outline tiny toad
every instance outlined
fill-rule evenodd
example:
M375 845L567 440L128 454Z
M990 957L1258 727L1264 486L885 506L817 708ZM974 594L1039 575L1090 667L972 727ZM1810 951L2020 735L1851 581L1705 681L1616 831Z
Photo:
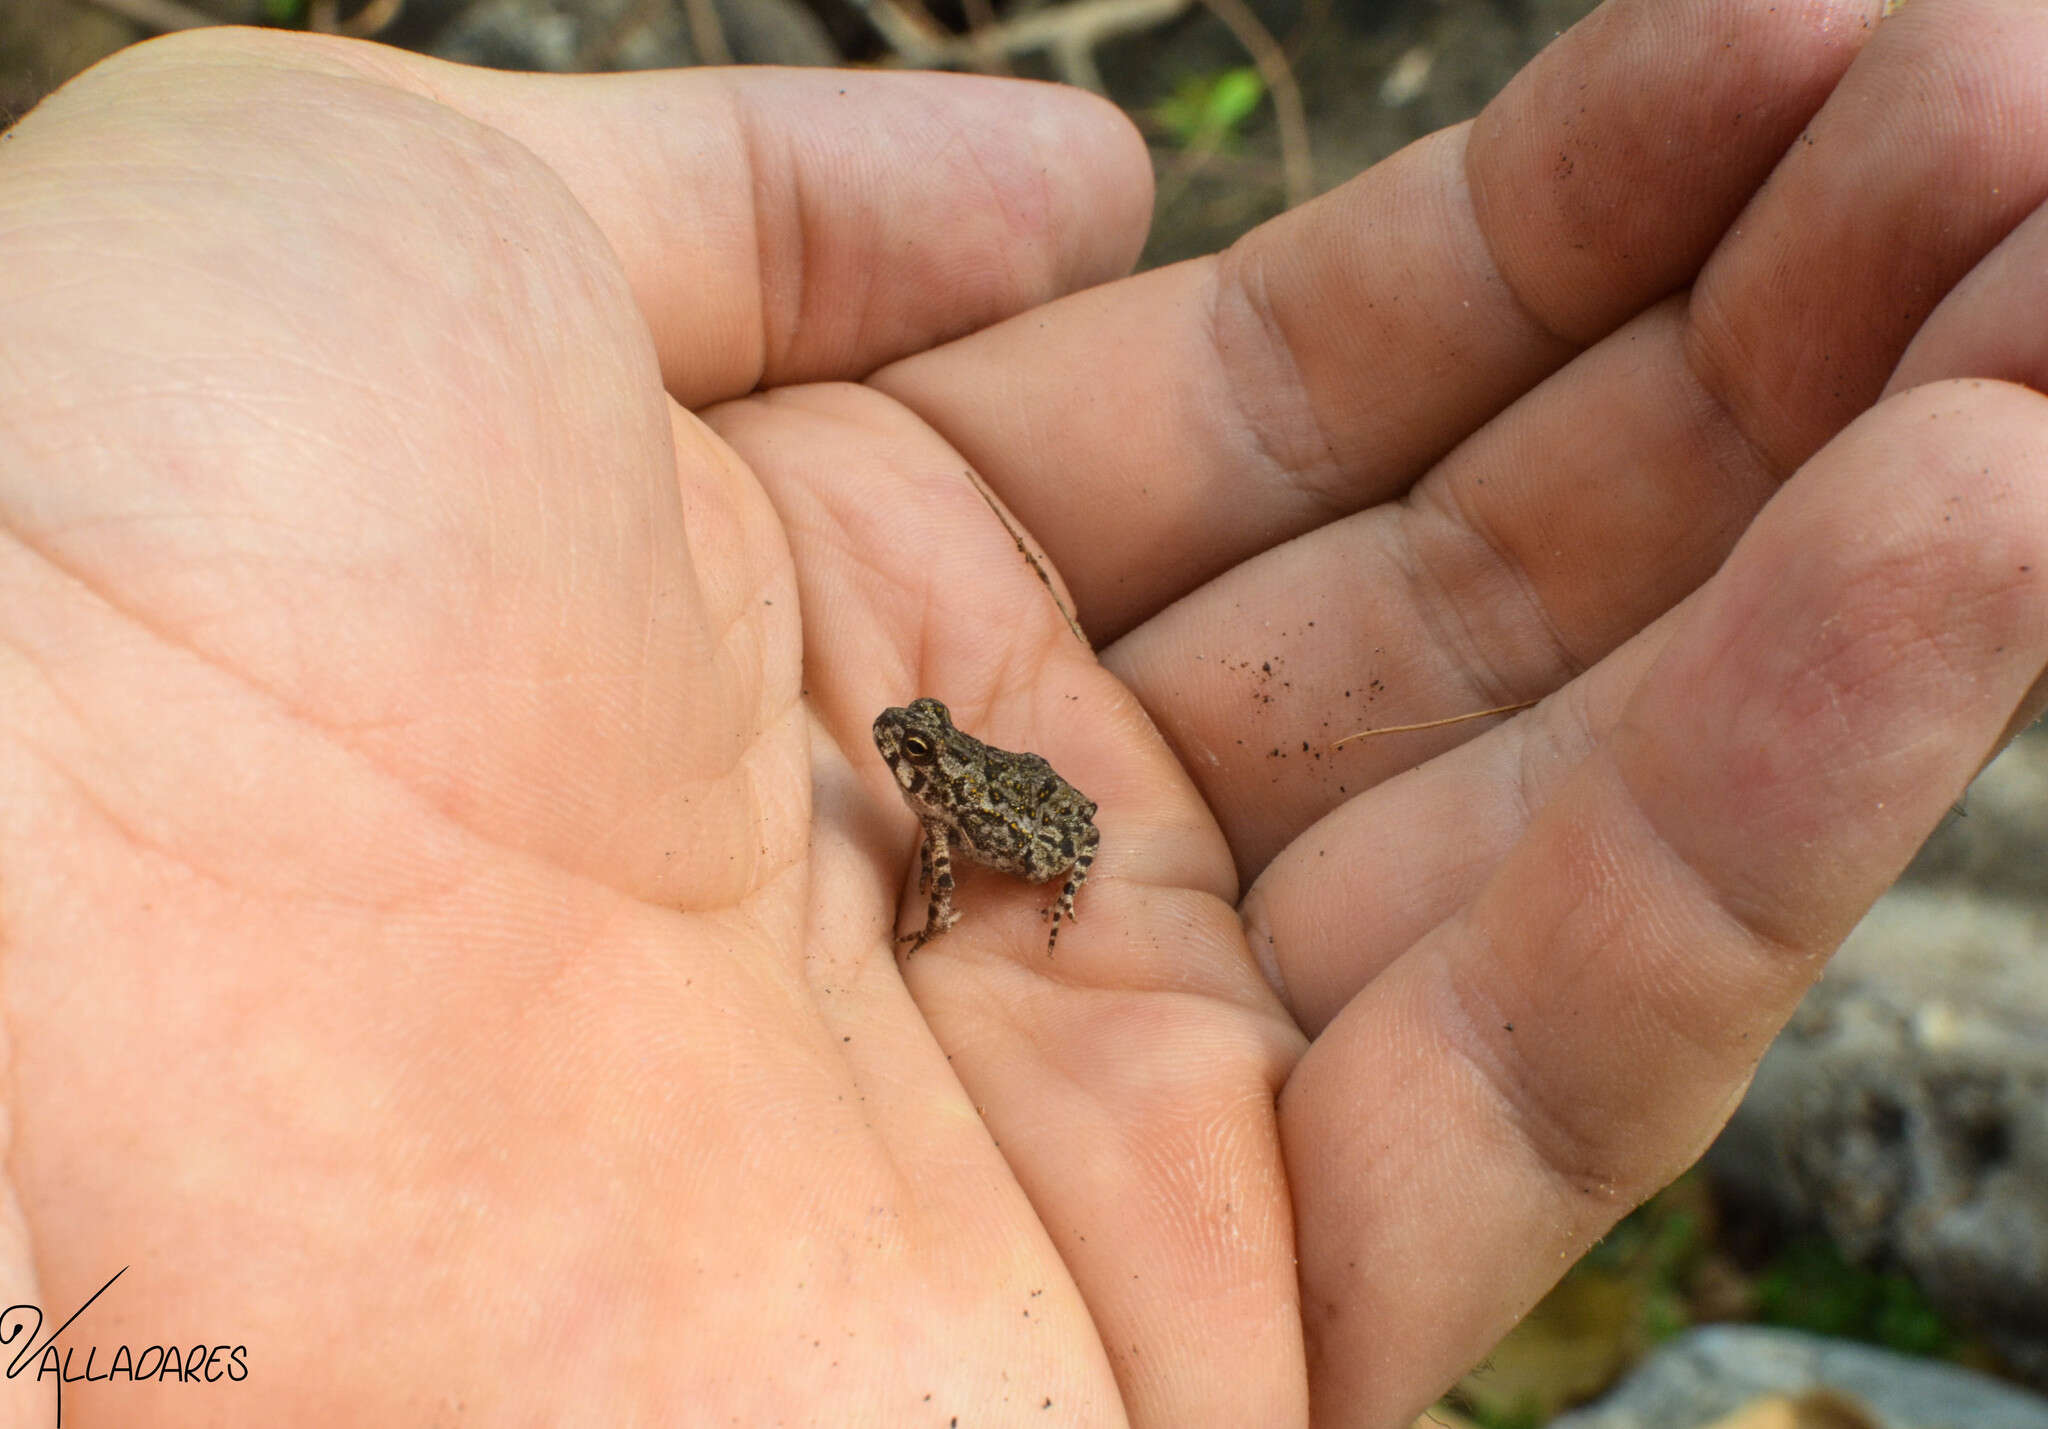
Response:
M873 722L874 741L922 827L919 890L930 897L925 928L898 941L913 941L912 952L954 925L952 857L956 853L982 865L1038 883L1068 875L1053 911L1047 950L1053 949L1062 917L1075 918L1074 900L1094 859L1101 836L1092 819L1098 808L1034 753L1012 753L992 747L955 728L946 707L936 699L919 698L906 707L889 707Z

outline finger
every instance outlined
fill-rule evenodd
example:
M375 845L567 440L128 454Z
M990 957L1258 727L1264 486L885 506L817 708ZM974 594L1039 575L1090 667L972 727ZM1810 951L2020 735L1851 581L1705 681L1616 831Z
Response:
M1732 1106L1761 1052L1847 929L1897 873L1987 755L2048 656L2048 405L2037 394L1994 384L1943 384L1890 400L1822 452L1766 511L1683 620L1602 745L1569 776L1471 903L1421 940L1348 1005L1303 1058L1281 1102L1303 1252L1303 1288L1318 1396L1334 1423L1392 1424L1476 1359L1599 1233L1695 1155Z
M1948 378L1981 376L2048 391L2048 334L2036 321L2013 321L2014 314L2038 313L2048 307L2048 205L2038 209L1956 287L1922 326L1886 387L1890 393ZM2048 709L2048 680L2044 680L2015 714L2009 733L2016 733Z
M2048 193L2048 150L1987 139L1979 130L2032 132L2048 120L2048 11L2020 0L1923 6L1952 20L1934 34L1965 36L1952 54L1927 29L1884 26L1712 260L1692 294L1654 306L1582 355L1447 457L1406 499L1336 522L1230 571L1106 652L1106 661L1144 697L1220 817L1247 880L1302 830L1347 798L1484 730L1478 723L1331 748L1350 733L1515 703L1555 690L1671 607L1715 569L1750 517L1825 431L1874 398L1909 337L1899 313L1918 319ZM1973 194L1924 242L1929 195L1958 184ZM1999 102L1967 126L1949 120L1951 83ZM1946 78L1931 88L1917 78L1933 63ZM1862 177L1846 189L1833 176L1839 166Z
M1921 323L1959 280L2048 196L2048 149L2029 136L2048 120L2048 11L2029 0L1917 0L1886 21L1836 94L1803 134L1702 275L1693 302L1691 359L1702 381L1777 470L1791 471L1877 398Z
M2048 311L2048 206L2039 207L1950 292L1922 326L1888 382L1887 392L1896 392L1950 377L1984 377L2048 391L2048 328L2026 316Z
M2048 302L2048 206L2037 210L1953 290L1923 325L1887 385L1894 392L1956 376L1984 377L2048 389L2048 332L2040 323L2013 320L2015 314L2039 313Z
M884 871L861 901L835 900L826 923L838 927L839 967L893 968L894 902L911 884L917 828L873 746L870 724L881 709L927 694L947 702L959 727L1001 748L1037 752L1099 806L1100 854L1052 954L1042 913L1055 893L955 859L960 924L902 961L902 975L955 1074L1079 1285L1134 1424L1290 1422L1305 1412L1291 1235L1270 1100L1300 1042L1244 951L1227 855L1213 826L1138 706L1101 670L976 490L960 457L889 400L863 388L815 386L714 409L708 418L761 475L787 526L807 620L806 700L871 799L850 809L843 832ZM905 892L907 926L919 927L924 903Z
M1226 253L1097 291L879 374L878 381L933 422L991 481L1060 562L1096 639L1105 641L1245 556L1401 491L1475 428L1624 316L1681 287L1846 67L1877 0L1811 0L1769 7L1719 0L1676 7L1663 0L1622 0L1599 11L1542 54L1476 122L1417 143L1326 198L1264 226Z
M524 145L555 171L616 252L654 341L666 387L686 407L793 381L861 377L887 362L1129 270L1143 242L1151 204L1150 162L1133 126L1107 101L1065 86L940 74L734 68L590 76L537 76L458 66L388 48L327 41L324 56L453 107ZM277 43L250 31L241 42L270 53Z

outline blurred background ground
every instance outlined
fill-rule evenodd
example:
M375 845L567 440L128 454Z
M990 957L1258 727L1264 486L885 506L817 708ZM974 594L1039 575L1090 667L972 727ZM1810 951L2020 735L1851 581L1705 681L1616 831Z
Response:
M2048 738L2037 728L1994 765L1855 937L1767 1058L1751 1094L1702 1167L1624 1222L1438 1411L1435 1423L1530 1429L1633 1374L1626 1387L1571 1422L1587 1429L2048 1429L2048 1401L2014 1387L2048 1383ZM668 67L703 62L951 65L1101 87L1136 119L1152 146L1160 195L1147 266L1212 252L1301 197L1332 188L1413 139L1473 115L1534 53L1593 6L1586 0L895 0L0 0L0 119L11 120L92 61L160 30L227 20L362 34L462 62L559 71Z
M1285 206L1289 159L1317 191L1332 187L1414 138L1473 115L1537 50L1593 7L1592 0L1113 0L1030 5L987 0L672 0L181 0L0 0L0 115L19 116L49 89L117 48L165 28L200 21L281 24L365 34L451 59L508 68L584 71L685 65L707 55L782 64L976 61L984 68L1100 86L1138 120L1154 146L1162 197L1147 265L1212 251ZM1261 75L1261 61L1299 94L1285 101L1301 115L1299 154L1283 154L1273 93Z

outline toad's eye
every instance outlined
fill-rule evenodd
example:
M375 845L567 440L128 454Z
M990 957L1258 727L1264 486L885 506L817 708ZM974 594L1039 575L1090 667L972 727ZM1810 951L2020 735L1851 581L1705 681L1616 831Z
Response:
M935 747L928 738L920 734L913 733L905 736L902 742L902 750L911 761L921 764L930 763L935 757Z

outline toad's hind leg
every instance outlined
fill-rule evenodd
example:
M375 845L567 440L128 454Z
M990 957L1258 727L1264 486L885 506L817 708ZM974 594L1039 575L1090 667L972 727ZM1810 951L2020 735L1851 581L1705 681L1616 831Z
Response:
M1078 922L1075 906L1075 896L1085 881L1097 851L1100 840L1099 830L1090 823L1083 837L1080 847L1053 911L1048 947L1049 954L1054 950L1062 917Z

